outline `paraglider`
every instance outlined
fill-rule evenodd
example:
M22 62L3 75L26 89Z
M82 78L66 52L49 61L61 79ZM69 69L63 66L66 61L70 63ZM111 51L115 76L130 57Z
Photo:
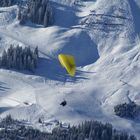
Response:
M65 100L61 102L60 105L64 106L68 105L67 104L66 100Z
M71 55L64 54L60 54L59 53L58 58L63 68L64 67L66 69L70 76L73 76L71 77L75 76L76 70L76 66L74 57Z

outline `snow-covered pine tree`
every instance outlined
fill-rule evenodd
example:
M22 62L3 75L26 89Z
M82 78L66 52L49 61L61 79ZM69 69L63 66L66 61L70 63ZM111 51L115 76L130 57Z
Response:
M34 51L34 53L37 57L38 59L39 57L39 55L38 46L37 46Z
M37 66L39 56L38 51L38 47L36 47L33 53L34 65L35 69Z
M49 22L48 21L48 11L46 10L44 17L44 24L43 22L44 27L47 27Z
M18 16L17 14L18 20L21 20L22 16L21 11L22 11L20 6L19 5L18 14L17 12Z
M6 7L11 6L17 3L17 1L15 0L0 0L0 7Z
M17 69L19 70L26 69L24 70L29 70L33 72L36 67L37 67L37 63L39 58L38 53L38 49L37 47L33 50L30 49L30 47L26 47L23 49L18 45L15 47L14 48L12 44L7 51L4 50L2 54L2 57L0 59L0 66L6 68L10 69L11 68Z
M43 10L43 6L41 6L40 8L39 6L38 15L39 13L38 23L41 24L43 20L44 14Z
M2 54L1 61L1 65L2 67L6 67L7 69L7 52L4 50Z
M109 136L107 132L107 130L103 130L101 137L101 140L109 140Z
M12 53L13 57L13 68L17 67L16 66L17 53L16 48L13 48L13 55Z

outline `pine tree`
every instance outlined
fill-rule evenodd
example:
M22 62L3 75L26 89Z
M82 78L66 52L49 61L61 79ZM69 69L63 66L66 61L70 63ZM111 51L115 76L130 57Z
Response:
M39 58L39 54L38 47L36 47L34 51L34 55L38 56L36 57Z
M7 54L5 50L4 49L1 60L1 64L3 67L7 67Z
M44 16L44 27L47 27L48 25L48 13L47 8Z
M17 14L18 20L20 20L21 22L22 18L21 7L19 5L18 16Z
M15 0L0 0L0 7L4 7L11 6L17 3L17 1Z
M91 129L89 133L89 140L94 140L95 136L95 134L94 130Z
M43 7L40 7L38 11L39 14L38 23L41 24L44 16Z
M128 140L137 140L137 138L133 135L131 135Z
M109 140L109 135L107 134L107 130L104 130L102 131L101 140Z
M38 121L40 123L42 123L42 121L40 117Z

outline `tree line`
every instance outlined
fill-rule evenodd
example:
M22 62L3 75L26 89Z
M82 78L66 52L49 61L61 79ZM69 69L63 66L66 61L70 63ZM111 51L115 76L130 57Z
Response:
M11 46L6 50L8 51L4 50L1 57L0 58L0 67L3 68L11 69L12 67L12 69L23 70L28 70L33 72L37 66L38 61L39 57L38 51L38 47L37 47L33 50L31 50L29 46L24 48L23 48L18 45L15 48L13 45L9 45Z
M49 0L26 0L28 1L18 0L0 0L0 7L6 7L11 6L17 4L19 8L18 15L17 14L18 19L22 25L23 24L27 22L26 21L30 20L33 23L43 25L45 27L46 27L52 24L53 22L53 11L51 6ZM26 2L26 9L24 5L23 7L23 2L25 6L25 2Z
M6 7L11 6L17 3L17 1L15 0L0 0L0 7Z
M52 24L53 22L53 15L52 8L50 4L49 0L28 0L27 7L28 8L22 8L22 6L20 6L18 14L18 19L19 19L21 24L23 24L28 20L32 21L32 23L41 24L39 25L44 25L44 27L46 27Z
M24 1L26 0L0 0L0 7L7 7L15 5L15 4L20 5L26 2Z
M128 135L128 134L124 132L118 131L112 127L112 125L107 123L105 124L100 123L102 122L94 121L86 121L78 126L69 126L69 128L67 129L61 128L57 128L53 129L52 133L42 132L31 127L29 127L22 125L22 123L16 120L12 119L10 115L3 119L2 120L0 123L0 129L1 127L0 134L0 139L5 140L137 140L137 138L133 135Z

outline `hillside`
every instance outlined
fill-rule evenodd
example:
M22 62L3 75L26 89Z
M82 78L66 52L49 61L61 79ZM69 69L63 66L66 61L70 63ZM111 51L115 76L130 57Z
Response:
M140 79L139 81L140 73L139 74L140 66L140 27L139 29L140 22L139 18L140 12L140 2L137 0L114 0L89 0L81 1L75 0L71 1L67 0L50 0L54 11L54 25L45 28L41 25L39 25L28 22L24 25L20 25L17 16L18 6L15 5L10 7L0 8L0 52L7 48L12 44L19 44L23 46L31 45L31 48L38 46L41 59L40 59L38 67L34 74L26 71L17 71L0 69L0 96L1 118L10 113L14 118L28 120L35 127L42 129L37 122L40 117L50 124L46 129L51 130L55 125L57 121L65 123L77 124L85 120L90 120L92 119L112 123L115 128L120 129L135 134L140 138L140 120L139 116L136 120L130 120L117 117L114 113L113 109L116 104L133 101L140 105ZM61 67L57 57L59 53L63 53L72 54L75 58L77 66L76 76L72 78L66 73L65 69ZM67 106L63 107L59 105L64 99L67 100ZM28 101L28 105L24 104Z

